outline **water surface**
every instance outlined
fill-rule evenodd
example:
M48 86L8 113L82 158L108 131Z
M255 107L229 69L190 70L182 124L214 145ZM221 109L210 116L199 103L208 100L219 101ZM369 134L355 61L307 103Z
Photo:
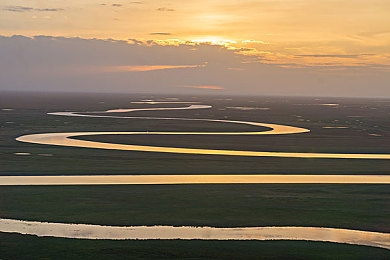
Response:
M108 184L112 185L127 184L215 184L240 184L270 183L324 183L379 184L390 184L390 175L65 175L59 176L0 176L0 185L101 185Z
M71 224L28 221L8 219L0 219L0 232L4 232L54 237L85 239L109 239L114 240L137 239L179 239L188 240L192 239L213 240L295 240L322 241L360 245L379 247L390 249L390 234L385 233L333 228L313 227L250 227L228 228L202 227L196 227L184 226L180 227L168 226L107 226L83 224Z
M190 154L217 155L240 156L269 157L308 158L327 158L350 159L390 159L390 154L350 154L328 153L290 152L241 151L237 150L219 150L211 149L189 148L167 147L143 145L125 144L121 144L73 139L72 137L88 136L93 135L189 135L227 135L231 136L238 135L271 135L308 133L311 130L299 127L276 124L215 119L172 118L140 117L126 117L107 115L93 115L93 113L110 113L159 110L206 109L212 107L208 105L190 105L190 106L175 108L152 108L130 109L115 109L103 111L87 112L83 114L79 112L60 112L48 113L52 115L85 117L108 118L144 119L163 120L180 120L203 121L225 123L244 124L269 128L270 130L254 132L148 132L77 132L55 133L45 133L25 135L16 138L17 141L38 144L90 148L150 152L156 152Z

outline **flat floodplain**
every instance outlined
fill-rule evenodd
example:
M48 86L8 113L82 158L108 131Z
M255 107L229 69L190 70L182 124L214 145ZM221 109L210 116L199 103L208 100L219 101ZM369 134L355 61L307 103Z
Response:
M2 135L1 144L1 174L8 175L94 174L273 174L387 174L390 167L390 160L342 159L287 158L236 156L173 154L62 147L21 143L14 139L22 135L39 133L103 131L139 131L210 132L259 131L259 127L212 122L192 121L97 118L82 118L48 115L49 112L70 111L100 111L124 108L177 107L184 104L147 104L130 102L152 97L143 95L101 95L49 94L37 96L37 94L15 94L5 93L1 98L2 110L0 111ZM389 100L367 99L305 98L239 97L229 100L219 97L195 97L187 96L180 99L214 106L210 109L132 112L130 116L172 117L238 120L282 124L310 129L311 133L267 136L196 136L192 135L172 136L137 135L131 136L119 135L84 136L80 139L127 144L166 146L211 149L222 149L277 152L358 153L390 154L389 124ZM153 97L157 100L163 100L167 97ZM127 113L115 113L115 115L127 115Z
M168 174L170 179L181 175L190 178L204 176L222 178L226 175L244 176L262 174L276 178L286 175L298 182L298 175L316 175L321 178L365 178L388 177L390 166L389 159L336 159L290 158L187 154L110 150L25 143L16 141L17 137L31 134L71 132L237 132L268 131L268 128L219 122L144 119L71 117L54 115L49 113L65 111L81 112L114 110L115 116L218 119L279 124L309 129L310 133L260 136L218 135L96 135L71 137L82 140L134 145L230 150L301 153L389 154L390 99L369 99L242 97L204 97L182 96L174 98L190 103L133 103L142 100L173 100L165 96L98 94L25 94L6 93L0 96L1 158L0 173L3 179L15 176L40 176L71 175L75 177L82 175L120 175L142 176L148 174L163 178ZM69 185L45 186L0 186L1 219L120 226L206 226L219 228L254 227L325 227L389 233L389 184L287 184L236 184L100 185L73 186ZM241 251L229 252L228 247L245 248L249 260L262 249L262 256L320 259L332 258L337 250L346 259L358 259L370 255L382 260L388 258L388 250L370 247L301 241L251 241L243 247L240 241L212 241L205 249L203 241L94 241L38 237L0 233L0 251L1 255L15 255L15 246L22 241L35 245L46 243L62 248L70 246L82 255L78 248L88 248L90 255L102 255L107 257L133 252L135 256L153 257L150 252L161 258L165 251L168 257L183 256L183 251L166 251L160 248L169 245L186 248L200 246L199 257L213 258L213 249L228 252L226 257L237 258ZM179 108L192 103L212 106L212 108L191 110L165 110L126 112L129 108ZM50 255L49 251L38 250L32 254L38 258ZM266 253L275 246L275 252ZM296 247L301 248L300 252L292 250Z
M177 259L258 259L303 259L320 260L341 258L345 260L364 260L368 259L387 260L390 255L389 250L379 248L320 242L286 241L204 241L196 240L190 241L168 240L154 241L103 241L56 238L38 238L34 236L26 235L0 233L0 253L4 258L21 259L30 259L57 258L60 254L62 259Z
M389 232L388 220L390 216L388 204L390 193L387 185L317 184L198 184L196 185L116 185L80 186L3 186L0 190L1 194L0 206L3 218L69 223L83 223L122 226L153 226L157 225L235 227L262 226L313 226L338 227L379 232ZM54 256L63 250L64 256L69 259L87 254L109 258L130 254L137 258L177 258L187 254L201 258L239 259L276 259L280 258L299 259L330 259L341 256L345 259L388 259L390 250L363 246L303 241L201 241L197 240L185 241L180 240L138 241L98 241L78 239L67 239L0 233L0 253L4 256L26 255L40 257ZM16 250L21 243L25 245L21 250ZM225 253L215 253L221 250Z
M306 226L344 228L369 231L389 232L390 206L389 208L390 194L389 185L359 184L209 184L194 184L192 185L108 185L86 186L1 186L0 191L0 206L3 218L66 223L76 223L127 226L154 225L232 227L277 226Z

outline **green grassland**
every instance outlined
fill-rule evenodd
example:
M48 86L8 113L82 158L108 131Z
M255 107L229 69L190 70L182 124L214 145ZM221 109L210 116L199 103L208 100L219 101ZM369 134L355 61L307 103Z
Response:
M0 217L18 219L70 223L84 223L108 225L182 225L228 227L251 226L311 226L344 228L384 232L390 232L390 185L266 184L220 185L122 185L72 186L0 186ZM389 174L389 160L263 158L152 153L62 147L21 143L14 140L18 136L32 133L94 131L257 131L262 128L234 124L165 120L119 119L65 117L48 115L47 112L66 111L99 111L118 108L179 107L183 104L133 104L129 102L144 99L161 99L165 97L143 95L78 94L34 94L0 93L0 175L104 174L270 174ZM82 139L131 144L264 151L352 153L390 153L390 100L370 99L337 99L250 97L200 97L182 96L180 100L197 101L213 105L213 109L164 111L148 111L115 115L225 119L283 124L311 129L311 133L279 136L123 136L86 136ZM38 237L0 233L0 259L57 259L60 254L63 259L183 259L390 259L389 250L376 248L329 243L294 241L101 241ZM270 110L238 110L230 107L266 107ZM348 126L344 129L325 129L326 126ZM321 106L322 103L339 103L340 106ZM31 153L31 155L17 155L13 153Z
M265 259L269 260L278 259L302 259L319 260L332 259L355 260L384 260L390 258L390 251L385 249L361 246L316 242L290 241L202 241L196 240L188 241L168 240L146 241L107 241L81 240L43 237L42 238L26 235L0 233L0 259L94 259L208 259Z
M179 107L184 104L132 104L131 101L146 99L161 99L165 97L141 95L81 94L29 94L1 93L0 98L0 174L7 175L93 174L253 174L259 173L296 174L304 173L315 174L388 174L390 167L389 160L314 159L191 155L121 151L65 147L21 143L14 140L18 136L32 133L78 131L255 131L264 129L243 125L194 121L97 118L82 118L47 115L47 112L64 111L101 111L118 108ZM146 135L124 136L86 136L82 139L148 145L265 151L359 153L390 153L390 101L377 99L339 99L331 98L319 100L314 98L235 97L230 101L220 97L202 97L180 96L180 100L195 101L213 105L212 109L164 111L143 111L132 113L123 113L114 115L139 116L201 118L239 120L283 124L309 128L311 133L288 135L262 136L159 136ZM267 107L270 110L238 110L230 107ZM347 126L347 129L323 129L328 126ZM339 103L341 106L322 106L321 103ZM31 153L31 155L17 155L13 153ZM8 107L15 110L1 110Z
M384 232L390 232L390 189L388 185L266 184L213 185L109 185L87 186L8 186L0 187L0 201L1 217L18 219L70 223L85 223L109 225L181 225L226 227L249 226L319 226L345 228ZM178 241L156 240L141 241L133 240L123 241L67 239L0 233L0 259L59 259L102 259L297 259L389 259L390 250L378 248L330 243L299 241Z
M390 185L294 184L233 184L209 185L121 185L75 186L8 186L0 188L0 201L1 217L6 218L55 222L113 225L176 225L229 227L248 226L308 226L331 227L386 232L390 232Z

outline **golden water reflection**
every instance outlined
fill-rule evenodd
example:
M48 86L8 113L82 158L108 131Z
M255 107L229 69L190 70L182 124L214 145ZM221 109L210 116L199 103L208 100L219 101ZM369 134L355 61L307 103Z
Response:
M85 117L108 118L143 119L162 120L171 120L202 121L241 124L269 128L270 130L255 132L147 132L78 132L56 133L46 133L25 135L16 138L17 141L38 144L90 148L133 151L190 154L215 155L242 156L269 157L306 158L324 158L359 159L390 159L390 154L350 154L328 153L282 152L250 151L205 149L193 148L165 147L144 145L120 144L72 139L74 137L96 135L227 135L263 135L307 133L311 131L305 128L276 124L254 122L212 119L173 118L139 117L129 117L106 115L94 115L90 113L107 113L130 112L151 110L206 109L212 107L208 105L190 105L190 106L175 108L160 108L116 109L103 111L87 112L91 114L81 114L78 112L60 112L48 113L52 115Z
M269 183L319 183L370 184L390 184L390 175L60 175L53 176L0 176L0 186L3 185L100 185L109 184L113 185L126 184L212 184L236 184L240 183L244 184Z
M295 240L322 241L360 245L372 246L390 249L390 234L385 233L333 228L315 227L250 227L228 228L202 227L196 227L184 226L180 227L168 226L108 226L81 224L50 223L46 222L28 221L8 219L0 219L0 232L4 232L26 234L40 236L85 239L109 239L114 240L137 239L178 239L189 240L193 239L212 240Z

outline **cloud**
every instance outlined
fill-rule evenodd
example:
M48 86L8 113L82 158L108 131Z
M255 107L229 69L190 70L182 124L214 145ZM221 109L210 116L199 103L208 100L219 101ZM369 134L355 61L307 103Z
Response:
M189 68L193 68L202 67L205 65L145 65L141 66L116 66L104 67L97 69L106 72L142 72L160 70L172 69Z
M162 32L153 32L155 33L150 33L150 35L172 35L172 33Z
M8 7L4 7L3 10L13 12L19 12L30 11L34 10L34 9L30 7L18 6L6 6Z
M271 44L272 43L262 41L260 40L243 40L245 41L240 41L244 44L250 44L255 43L267 45Z
M370 31L362 32L352 36L352 38L356 37L361 38L361 37L366 38L370 38L378 36L382 36L388 34L390 34L390 30L380 30L378 31Z
M325 58L353 58L351 59L360 58L366 56L373 56L376 54L308 54L306 55L295 55L295 57L308 57Z
M244 69L243 68L235 67L229 67L226 69L234 71L243 71Z
M37 11L50 12L62 11L65 9L59 8L47 8L39 9L35 8L34 11Z
M163 11L164 12L165 11L170 12L175 11L175 9L163 7L156 9L158 11Z
M202 91L212 94L222 93L232 95L294 95L317 96L375 96L390 97L390 89L388 85L390 78L389 67L375 67L376 63L362 63L359 68L347 66L337 66L332 63L321 62L321 67L307 66L296 67L296 63L265 64L262 60L247 62L250 57L224 46L203 43L197 44L181 42L175 45L165 45L158 42L147 42L135 39L127 41L73 38L46 36L33 37L15 36L0 36L0 90L27 91L105 92L133 93L190 94Z
M65 9L59 8L35 8L23 6L7 6L2 10L13 12L23 12L30 11L47 12L51 12L62 11Z
M130 44L134 44L141 45L145 42L142 41L137 39L129 38L128 40Z
M204 89L217 90L221 90L225 89L224 87L213 85L185 85L180 87L191 88Z

